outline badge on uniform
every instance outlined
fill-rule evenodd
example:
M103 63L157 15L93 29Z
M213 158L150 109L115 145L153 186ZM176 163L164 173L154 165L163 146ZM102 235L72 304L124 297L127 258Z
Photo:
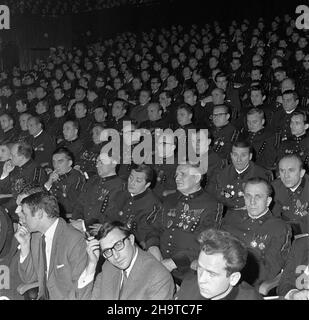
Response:
M170 219L167 223L167 227L168 229L173 225L173 221L171 220Z

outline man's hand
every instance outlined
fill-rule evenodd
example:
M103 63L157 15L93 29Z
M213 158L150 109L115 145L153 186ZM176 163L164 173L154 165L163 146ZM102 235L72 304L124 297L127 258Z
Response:
M21 253L22 257L27 257L30 251L30 243L31 235L27 228L23 226L19 226L16 233L15 232L15 237L19 243L21 248Z
M12 170L13 172L13 170L15 167L12 162L13 161L9 160L5 162L3 166L3 170L2 175L3 177L7 177Z
M173 260L171 259L165 259L161 261L164 266L171 272L175 269L177 269L177 267Z
M288 298L291 300L309 300L309 290L302 290L298 291L292 292L290 297Z
M46 188L49 190L52 186L53 183L59 179L59 173L58 175L57 171L54 170L49 176L48 180L45 184Z
M156 246L151 246L150 248L149 246L148 252L152 254L157 260L161 262L163 259L162 255L159 248Z
M86 249L88 256L88 264L86 268L86 272L87 274L91 274L95 272L96 266L99 259L100 251L100 245L98 240L93 237L89 237L86 242L87 243L87 247Z
M99 230L102 226L102 224L100 224L96 223L98 224L94 224L90 226L89 225L89 229L91 229L91 234L94 235L98 235L96 234L100 231Z

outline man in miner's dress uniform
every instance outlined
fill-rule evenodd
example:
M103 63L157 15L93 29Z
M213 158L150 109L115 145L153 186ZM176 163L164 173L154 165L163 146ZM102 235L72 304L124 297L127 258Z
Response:
M209 184L207 189L211 193L215 192L215 195L218 201L222 203L230 210L239 210L244 208L243 187L243 183L247 181L249 178L256 177L264 178L268 181L272 181L272 174L265 169L255 164L254 162L250 161L252 157L251 147L247 142L239 141L233 144L231 155L232 163L223 169L217 176L216 181L216 185Z
M197 165L189 164L186 164L177 166L176 176L177 192L169 196L164 200L162 210L157 215L154 223L155 231L147 235L146 242L146 247L157 259L163 263L172 274L178 285L190 268L191 263L198 258L199 246L196 240L199 233L208 228L217 226L221 218L221 212L220 207L216 201L207 193L201 188L200 184L202 176Z
M296 155L286 155L279 162L279 171L280 177L273 182L274 196L274 206L272 210L275 216L281 217L290 224L291 224L294 236L298 234L309 233L309 178L305 173L301 159Z
M105 153L101 153L97 158L96 169L97 167L97 175L93 175L84 186L76 203L74 211L74 216L78 219L70 222L73 226L84 232L84 228L89 228L96 232L99 226L108 220L110 220L115 210L117 210L117 206L118 198L115 196L124 188L125 184L123 180L117 176L115 170L117 163L114 159L110 157Z
M152 222L161 206L161 202L159 200L149 187L153 179L153 171L150 166L142 164L140 165L133 165L130 175L128 179L127 190L119 192L116 196L118 209L109 217L111 221L116 220L125 223L132 231L141 247L145 248L145 238L148 233L152 232L153 228Z
M279 274L285 263L290 248L291 230L289 225L277 217L274 217L269 208L269 206L272 200L271 195L272 190L269 184L266 180L259 178L251 178L245 184L244 189L245 209L240 211L234 212L223 219L222 228L238 237L249 248L249 253L246 266L243 272L244 280L253 285L259 285L264 281L272 280L278 273Z
M303 112L294 112L291 118L290 127L292 135L290 138L282 142L279 149L278 156L279 161L283 156L291 154L298 154L302 160L305 168L308 168L309 156L309 138L306 133L306 130L308 130L309 126L307 122L307 115Z
M0 194L12 194L13 198L7 198L9 199L6 203L2 202L2 205L6 208L13 219L14 220L18 221L18 218L15 213L16 205L16 199L17 195L21 192L25 185L32 183L43 185L47 179L45 171L40 165L31 159L32 147L28 144L24 142L18 142L12 146L11 151L11 160L8 167L6 167L2 174L0 182Z
M59 148L54 151L52 158L54 171L51 172L47 181L44 186L49 191L57 198L59 204L60 210L61 215L65 218L70 219L75 219L74 207L79 196L82 188L85 182L85 178L83 174L79 171L72 168L73 160L73 155L68 149L64 148Z

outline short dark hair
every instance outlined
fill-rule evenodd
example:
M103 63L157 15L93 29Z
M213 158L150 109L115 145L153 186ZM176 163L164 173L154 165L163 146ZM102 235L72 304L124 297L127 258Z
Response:
M152 183L154 174L153 171L153 170L149 165L143 164L138 164L140 165L135 164L132 166L131 173L134 169L134 171L139 172L143 172L145 175L145 180L147 184L149 182Z
M45 192L41 192L35 193L23 199L21 203L26 205L29 206L32 216L33 216L36 211L40 209L43 209L46 213L49 218L59 217L59 206L57 200L55 196L51 195L44 191Z
M74 160L74 158L72 153L68 148L64 147L60 147L58 148L53 152L52 156L54 156L56 154L64 154L66 156L67 160L75 161Z
M99 229L97 234L96 236L97 240L100 240L104 238L113 230L117 228L118 229L123 232L126 237L127 237L132 234L131 230L123 223L119 221L115 221L109 222L110 221L103 223Z
M182 103L184 104L180 104L177 108L177 111L181 109L187 110L186 111L187 113L192 114L193 114L193 112L192 107L185 103Z
M63 127L64 125L65 124L69 122L72 123L72 126L79 131L79 124L76 120L70 119L64 122Z
M263 119L265 119L265 114L263 110L258 108L252 108L248 111L247 116L250 115L257 114L261 116L262 116Z
M282 95L282 96L285 95L292 94L295 101L298 100L298 95L296 91L294 90L287 90L283 92Z
M232 147L241 148L245 148L249 149L249 152L252 153L252 146L246 141L242 140L238 140L234 142L232 146Z
M250 178L244 183L243 188L244 191L248 184L255 184L253 185L260 184L264 184L266 187L267 192L267 196L271 196L272 194L272 188L268 181L262 178L258 177L252 177L254 178Z
M299 162L300 168L301 169L303 169L303 162L299 155L297 154L286 154L288 155L284 155L283 158L282 156L278 163L278 166L282 160L289 159L295 159Z
M226 271L228 276L235 272L240 272L244 267L246 263L248 253L246 248L244 244L237 238L232 235L228 232L214 229L207 229L200 234L198 240L200 244L200 247L203 252L208 255L221 253L226 261Z

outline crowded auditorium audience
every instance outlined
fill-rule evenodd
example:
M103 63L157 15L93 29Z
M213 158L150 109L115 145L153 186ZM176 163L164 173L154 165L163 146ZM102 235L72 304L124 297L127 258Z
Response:
M0 73L0 264L9 267L10 286L0 289L1 299L200 299L229 300L275 298L308 300L309 190L308 166L309 162L309 56L308 33L298 30L293 19L287 14L269 21L259 18L254 22L233 20L226 27L216 22L190 26L174 25L138 33L124 32L111 39L67 50L60 46L52 49L47 61L38 61L31 70L22 71L18 66ZM69 2L45 1L43 10L58 10L65 13ZM13 1L21 11L29 9L28 1ZM88 11L88 1L75 1L72 10L78 5ZM98 5L112 5L119 1L100 1ZM42 1L37 0L31 10L39 10Z

